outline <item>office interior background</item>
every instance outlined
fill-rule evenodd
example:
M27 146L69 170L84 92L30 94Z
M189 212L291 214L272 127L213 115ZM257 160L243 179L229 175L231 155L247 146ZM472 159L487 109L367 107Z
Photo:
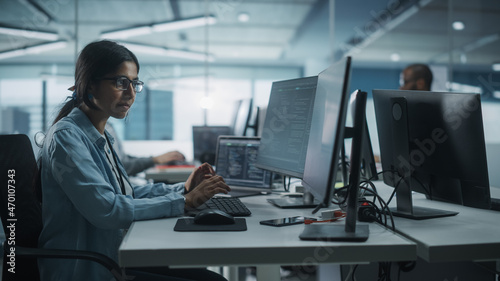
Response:
M26 133L33 139L36 133L48 129L60 105L72 93L66 89L73 85L74 64L80 50L90 42L106 38L123 43L138 56L141 66L139 76L146 84L146 89L137 95L135 104L126 120L111 120L129 153L138 156L151 155L177 148L192 160L192 125L232 125L238 100L253 99L254 106L266 107L273 81L316 75L344 55L353 56L352 90L361 89L371 94L371 89L398 89L401 70L410 63L425 63L430 65L435 77L432 89L438 91L479 92L482 98L484 124L490 167L500 167L491 156L500 153L500 81L500 2L496 0L349 0L128 0L0 0L0 133ZM373 106L369 100L367 111L372 142L376 155L379 151Z

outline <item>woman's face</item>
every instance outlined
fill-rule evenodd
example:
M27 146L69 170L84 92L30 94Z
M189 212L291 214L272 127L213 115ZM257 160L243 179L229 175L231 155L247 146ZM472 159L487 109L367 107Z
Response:
M121 90L116 87L116 79L112 79L108 80L100 80L90 92L94 96L92 100L105 116L106 117L112 117L120 119L124 118L134 102L136 94L134 87L131 82L126 90ZM134 80L138 79L137 67L135 63L131 61L126 61L120 64L116 73L111 73L102 78L114 78L125 77L130 80Z

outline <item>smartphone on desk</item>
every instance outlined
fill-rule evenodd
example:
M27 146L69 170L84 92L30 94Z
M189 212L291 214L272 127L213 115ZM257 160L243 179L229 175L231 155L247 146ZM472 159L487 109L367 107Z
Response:
M315 218L311 218L300 216L297 216L293 217L289 217L277 219L275 219L260 221L260 224L265 225L275 226L277 227L291 225L304 223L304 220L308 219L309 220L318 220Z

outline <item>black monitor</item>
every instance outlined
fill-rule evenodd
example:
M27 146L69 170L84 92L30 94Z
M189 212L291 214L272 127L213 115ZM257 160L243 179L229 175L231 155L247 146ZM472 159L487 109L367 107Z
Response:
M386 172L383 177L385 183L396 188L397 209L395 215L416 219L424 219L457 214L456 213L413 206L411 195L412 191L426 194L428 199L444 201L479 208L490 209L490 195L480 95L460 93L388 90L373 90L373 94L380 147L382 167Z
M219 136L224 135L230 135L232 132L231 127L227 126L192 126L193 148L194 160L202 163L206 162L214 166L217 146L217 140Z
M350 56L333 65L319 74L318 84L314 106L311 129L309 135L309 144L307 148L307 152L302 183L307 190L311 192L314 197L322 201L322 206L326 207L330 204L334 186L337 179L337 174L339 167L339 156L344 143L344 135L349 97L348 91L351 71L350 65L351 61Z
M343 147L347 109L349 98L348 92L351 70L351 57L346 57L318 75L319 76L314 111L304 172L303 185L308 190L317 198L321 198L321 203L314 211L322 207L330 206L339 168L339 156ZM303 240L364 241L368 238L368 225L356 227L357 208L360 173L361 146L365 124L366 92L357 92L354 123L352 135L353 139L351 157L351 171L349 179L347 216L345 225L331 224L316 224L306 225L303 231L299 237Z
M236 108L231 127L232 127L233 131L233 135L238 136L246 136L250 135L249 129L253 129L252 124L252 120L255 116L253 103L253 99L249 98L247 99L243 99L236 101L235 108ZM255 136L257 134L251 134Z
M365 117L365 123L364 127L363 138L361 142L361 165L360 170L361 174L361 180L368 180L373 181L379 179L377 172L376 164L368 126L367 122ZM360 91L361 90L355 90L351 95L349 103L349 107L351 110L351 115L354 121L356 112L355 110L356 102L356 98ZM352 128L346 128L345 138L352 138ZM347 173L348 171L346 167L347 165L343 165L343 178L347 178ZM345 164L346 160L344 156L344 164Z
M256 165L257 167L287 176L302 178L304 170L304 166L309 138L309 132L311 124L312 115L318 77L315 76L303 78L273 82L272 87L261 136L261 144Z

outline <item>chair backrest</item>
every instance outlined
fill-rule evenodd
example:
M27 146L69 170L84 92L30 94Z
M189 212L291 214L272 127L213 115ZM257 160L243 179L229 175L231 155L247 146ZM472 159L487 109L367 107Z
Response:
M3 280L37 280L39 277L36 259L25 259L16 257L15 262L15 274L8 274L9 264L9 250L15 242L15 246L38 247L38 238L42 228L41 205L35 195L34 179L37 174L37 165L32 147L29 138L25 135L0 135L0 214L6 238L6 243L7 251L4 255L3 276Z

